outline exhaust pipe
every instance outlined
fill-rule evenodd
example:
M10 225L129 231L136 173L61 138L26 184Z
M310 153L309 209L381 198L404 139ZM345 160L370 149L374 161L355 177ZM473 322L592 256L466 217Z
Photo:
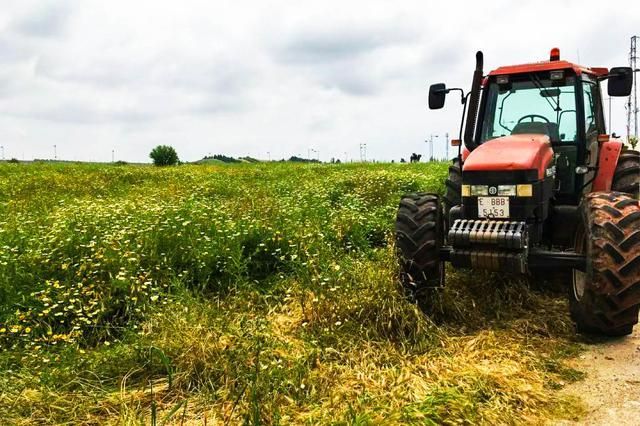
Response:
M467 119L464 136L464 143L469 151L473 150L477 145L474 138L480 97L480 92L483 76L483 54L481 50L476 53L476 66L473 77L469 101L469 105L467 113Z

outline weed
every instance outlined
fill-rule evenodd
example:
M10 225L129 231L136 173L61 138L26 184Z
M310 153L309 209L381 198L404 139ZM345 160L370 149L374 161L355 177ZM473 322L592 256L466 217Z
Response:
M578 404L553 392L568 381L580 379L580 373L565 366L564 359L576 354L564 300L519 279L500 275L449 271L445 290L432 302L436 312L430 319L398 292L392 230L399 194L420 189L441 192L448 164L376 165L253 164L184 166L169 169L124 165L0 164L0 369L0 416L6 423L131 424L147 423L306 424L397 424L520 423L541 421L550 416L567 417Z

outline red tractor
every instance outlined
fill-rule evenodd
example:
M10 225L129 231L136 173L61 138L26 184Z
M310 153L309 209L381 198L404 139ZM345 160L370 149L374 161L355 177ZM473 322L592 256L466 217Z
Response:
M431 109L443 108L448 92L459 91L464 105L459 139L451 142L460 148L450 167L444 197L423 193L405 195L400 202L396 224L396 244L401 263L401 279L406 289L419 299L444 284L445 261L456 268L479 269L564 277L569 291L571 316L579 331L614 336L630 334L638 319L640 304L640 206L638 201L640 177L640 153L623 147L622 143L608 135L605 128L600 82L607 80L608 96L629 96L635 71L628 67L590 68L560 60L559 49L553 48L549 61L501 67L484 76L482 51L476 54L476 66L470 92L436 83L429 88L429 105Z

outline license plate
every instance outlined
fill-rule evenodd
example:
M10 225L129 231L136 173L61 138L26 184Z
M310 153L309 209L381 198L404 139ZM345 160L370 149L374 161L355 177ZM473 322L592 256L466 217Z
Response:
M478 217L483 218L509 218L509 197L478 197Z

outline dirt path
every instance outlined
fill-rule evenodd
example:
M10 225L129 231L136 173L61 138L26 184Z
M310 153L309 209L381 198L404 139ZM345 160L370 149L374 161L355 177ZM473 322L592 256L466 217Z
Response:
M579 396L587 405L587 416L578 424L597 425L640 425L640 327L636 327L633 335L628 337L590 345L587 351L576 360L575 368L586 373L587 377L583 380L567 387L563 392Z

